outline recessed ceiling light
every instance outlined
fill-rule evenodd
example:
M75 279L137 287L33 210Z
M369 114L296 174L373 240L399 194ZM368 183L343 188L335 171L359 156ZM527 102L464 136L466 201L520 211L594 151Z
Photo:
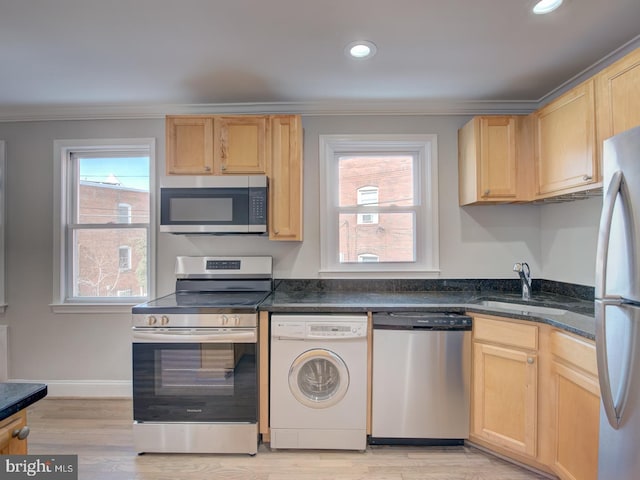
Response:
M372 42L364 40L366 41L360 41L350 42L345 49L345 53L349 56L353 58L360 59L364 59L373 57L376 53L377 49L376 45Z
M563 2L563 0L539 0L532 9L535 14L544 14L549 13L557 9Z

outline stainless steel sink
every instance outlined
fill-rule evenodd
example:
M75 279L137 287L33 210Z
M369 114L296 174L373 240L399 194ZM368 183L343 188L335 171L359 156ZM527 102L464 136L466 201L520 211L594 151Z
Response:
M538 313L542 314L563 315L567 313L567 310L549 307L533 305L529 305L497 301L485 300L478 303L480 305L490 307L516 311L523 314L533 314Z

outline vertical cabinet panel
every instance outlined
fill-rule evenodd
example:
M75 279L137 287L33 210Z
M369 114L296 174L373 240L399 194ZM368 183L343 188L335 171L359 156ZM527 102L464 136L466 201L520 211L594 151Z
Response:
M286 116L273 116L271 120L272 144L271 163L269 175L270 181L269 189L270 203L269 221L270 225L269 234L271 240L289 240L302 241L302 228L303 200L302 193L303 170L302 161L302 131L300 117L288 115Z

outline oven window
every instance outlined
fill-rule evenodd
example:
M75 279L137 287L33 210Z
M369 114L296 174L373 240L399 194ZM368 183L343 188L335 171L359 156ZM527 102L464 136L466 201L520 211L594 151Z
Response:
M217 344L202 343L133 343L133 390L134 420L154 422L257 422L257 396L256 343L230 343Z
M236 359L241 362L242 356L236 356L234 344L204 344L198 349L160 349L155 351L156 358L155 363L156 372L155 379L155 395L217 395L232 396L234 392L234 376L236 364Z

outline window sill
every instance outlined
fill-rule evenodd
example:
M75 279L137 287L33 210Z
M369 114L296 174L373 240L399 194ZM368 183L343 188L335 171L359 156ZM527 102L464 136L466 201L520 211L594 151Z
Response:
M61 303L59 304L50 304L51 311L56 314L131 314L132 307L139 303L121 304L87 303Z
M408 278L416 279L433 278L438 278L440 275L440 270L379 270L375 271L355 268L351 269L346 268L341 270L324 269L319 272L319 276L322 278L374 278L385 279Z

